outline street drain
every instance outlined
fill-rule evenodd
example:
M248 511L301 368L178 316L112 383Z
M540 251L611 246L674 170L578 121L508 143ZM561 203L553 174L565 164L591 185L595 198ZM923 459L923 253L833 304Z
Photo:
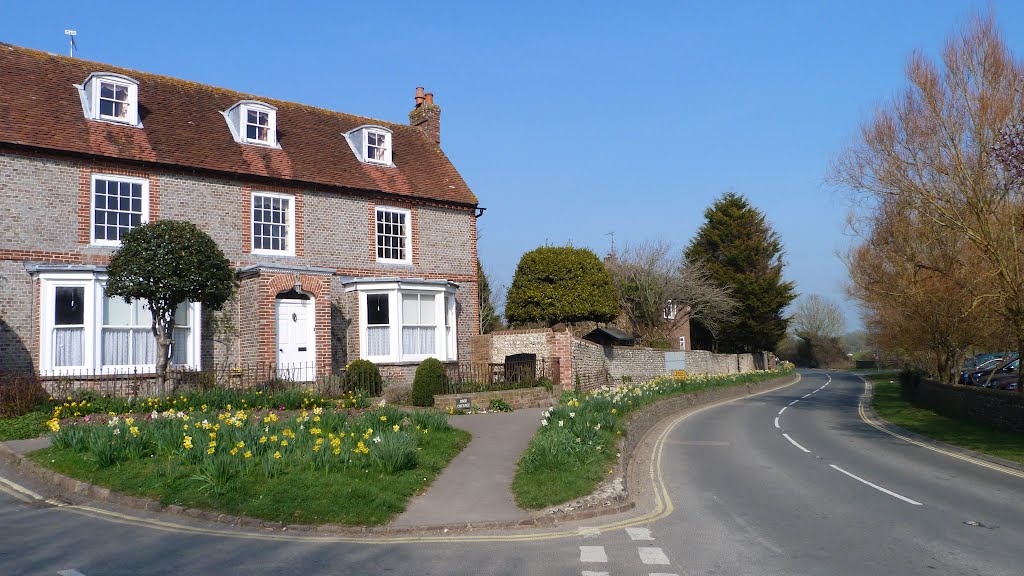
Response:
M974 527L986 527L981 523L976 521L970 520L968 521L964 521L963 524Z

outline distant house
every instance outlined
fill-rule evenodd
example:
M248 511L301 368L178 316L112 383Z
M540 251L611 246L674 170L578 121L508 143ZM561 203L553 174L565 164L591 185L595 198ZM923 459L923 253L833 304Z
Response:
M690 321L691 307L669 300L664 307L663 320L667 333L668 342L671 348L677 350L684 351L693 349L693 344L691 340Z
M151 371L156 361L147 308L104 295L105 266L126 231L145 222L161 219L190 220L211 235L238 270L239 289L222 313L214 314L195 303L180 308L172 364L190 368L261 363L304 366L309 375L337 370L358 357L393 367L393 374L408 375L416 363L430 356L449 361L469 356L469 338L478 331L476 197L440 148L440 109L420 87L407 126L22 48L0 43L0 209L6 227L0 243L0 370L33 370L45 374Z

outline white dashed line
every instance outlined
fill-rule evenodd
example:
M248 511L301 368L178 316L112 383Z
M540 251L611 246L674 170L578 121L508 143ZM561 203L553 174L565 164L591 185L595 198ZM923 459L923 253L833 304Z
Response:
M671 563L660 547L640 547L638 550L642 563L646 565L667 565Z
M679 576L678 574L672 573L652 573L648 575L651 576Z
M923 504L921 503L910 499L872 483L849 472L833 464L829 467L831 467L844 474L869 486L889 495L913 505L921 506Z
M580 546L580 562L594 562L607 563L608 559L604 546Z
M810 453L810 450L809 450L805 448L794 440L787 434L783 432L783 436L793 445L801 450L806 453Z
M610 576L608 572L607 572L582 571L582 576Z
M76 570L72 569L62 570L57 572L58 575L63 576L85 576L84 574Z
M805 399L811 395L813 393L808 393L801 397L804 399Z
M650 541L656 539L651 534L650 529L644 528L629 527L625 529L631 540L636 541Z
M595 527L580 527L578 530L578 535L586 538L599 536L601 533L600 529Z
M784 407L777 413L780 415L789 407L787 406L785 407Z
M781 428L780 427L779 422L779 418L777 415L774 420L774 427L777 429Z

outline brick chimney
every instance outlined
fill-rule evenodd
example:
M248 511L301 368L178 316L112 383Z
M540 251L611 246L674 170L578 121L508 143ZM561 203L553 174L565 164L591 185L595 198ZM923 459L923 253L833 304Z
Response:
M423 87L416 87L415 107L409 114L410 125L421 129L428 138L440 146L440 116L441 112L440 107L433 103L433 93L425 93Z

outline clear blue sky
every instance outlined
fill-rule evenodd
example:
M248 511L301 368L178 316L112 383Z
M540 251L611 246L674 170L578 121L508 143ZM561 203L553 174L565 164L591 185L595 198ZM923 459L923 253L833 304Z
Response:
M0 41L60 53L68 51L64 28L78 30L79 57L391 121L406 122L416 85L426 86L442 109L442 146L487 210L480 222L480 257L494 284L508 286L521 253L543 244L587 246L602 256L610 249L610 231L618 243L665 239L684 247L703 221L703 210L725 190L745 194L781 234L787 253L786 275L802 294L817 293L841 302L846 273L835 252L846 250L844 198L823 182L828 163L875 106L905 86L903 67L914 48L936 56L945 38L975 11L992 6L1011 48L1024 55L1024 1L859 0L855 2L790 1L780 2L433 2L178 2L111 4L80 2L4 2L0 7ZM849 324L858 325L854 308L845 302Z

